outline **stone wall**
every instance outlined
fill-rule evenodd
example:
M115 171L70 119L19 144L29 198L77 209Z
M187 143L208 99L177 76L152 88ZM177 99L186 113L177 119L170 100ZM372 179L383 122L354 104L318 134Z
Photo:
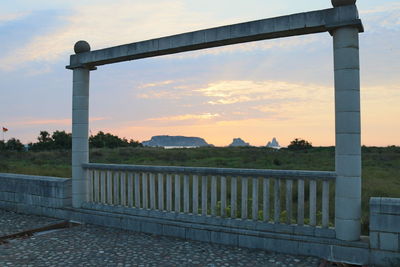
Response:
M384 266L400 266L400 198L381 198L377 197L375 198L371 198L370 203L370 247L371 251L370 255L372 263L377 263L384 264Z
M51 177L37 176L16 174L0 173L0 207L6 208L17 212L22 205L26 208L27 206L53 208L59 208L71 206L71 179Z

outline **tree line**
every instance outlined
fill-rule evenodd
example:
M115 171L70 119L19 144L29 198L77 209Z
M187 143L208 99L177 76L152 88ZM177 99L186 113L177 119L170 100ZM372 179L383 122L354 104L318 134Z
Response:
M37 142L30 142L27 146L23 145L19 139L13 138L6 141L0 141L0 151L5 150L19 151L28 150L36 151L53 150L70 150L72 147L72 134L64 131L55 131L51 134L46 131L40 131L39 135L37 138ZM89 146L92 148L101 148L134 147L138 147L143 145L139 142L132 139L121 138L117 136L112 134L100 131L95 135L91 135L89 138Z
M6 143L4 140L0 141L0 151L8 150L15 151L31 150L32 151L59 150L70 150L72 147L72 134L64 131L55 131L51 134L46 131L40 131L39 135L37 138L38 142L28 144L27 147L22 144L19 139L13 138L9 139ZM89 138L89 144L90 148L106 148L129 147L142 147L141 143L132 139L128 140L109 133L105 133L100 131L95 135L91 135ZM299 150L306 150L312 148L312 144L305 140L296 138L289 144L288 149L296 151Z

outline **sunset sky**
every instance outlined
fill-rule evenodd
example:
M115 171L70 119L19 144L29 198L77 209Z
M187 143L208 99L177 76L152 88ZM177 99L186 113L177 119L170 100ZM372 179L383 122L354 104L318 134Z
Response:
M263 146L275 136L283 147L295 138L303 138L318 146L334 145L334 106L332 37L327 33L255 42L120 63L100 67L91 73L90 98L90 130L94 134L101 130L131 139L142 141L161 134L203 137L209 143L220 146L229 145L233 138L240 137L252 145ZM179 0L125 1L85 0L77 1L55 0L14 0L1 2L0 8L0 125L9 129L5 138L16 137L25 143L35 141L40 130L62 130L71 131L72 71L66 69L75 41L86 40L91 44L92 50L195 30L307 11L330 8L330 0L249 0L245 1L227 0ZM358 0L358 8L366 31L360 35L362 144L370 146L400 145L400 4L398 0Z

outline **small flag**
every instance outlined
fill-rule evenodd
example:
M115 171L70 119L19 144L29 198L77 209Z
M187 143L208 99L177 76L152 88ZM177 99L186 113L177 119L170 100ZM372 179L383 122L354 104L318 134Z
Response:
M7 129L8 128L2 127L2 131L5 132L7 132L9 130Z

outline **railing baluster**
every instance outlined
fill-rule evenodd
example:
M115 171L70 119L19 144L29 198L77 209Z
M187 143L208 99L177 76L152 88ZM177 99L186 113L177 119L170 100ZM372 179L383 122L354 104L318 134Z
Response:
M286 222L287 224L291 224L292 216L292 190L293 180L288 179L287 181L286 179L286 193L285 191L286 197L286 211L287 215L286 218Z
M88 168L85 172L87 181L88 181L88 190L87 201L89 202L93 202L93 189L94 191L93 184L93 170L89 169Z
M106 189L107 199L107 204L111 205L113 204L112 199L113 194L112 193L112 171L108 170L106 176L106 180L107 185Z
M216 176L212 176L211 181L211 215L214 216L216 215L216 211L217 193L217 180Z
M118 205L120 204L119 189L119 174L116 170L116 172L113 172L113 203L114 205Z
M202 215L207 215L207 190L208 192L207 183L208 177L206 176L202 176Z
M160 210L164 210L164 183L163 174L159 173L158 176L158 209Z
M170 174L167 174L166 183L166 205L167 211L172 211L172 178Z
M126 174L125 172L121 172L120 175L120 189L121 201L121 205L125 206L127 204L126 201L126 192L127 194L126 185Z
M184 211L185 213L189 213L189 182L189 175L184 175L184 206Z
M316 180L310 180L310 218L310 225L312 226L316 226Z
M254 220L258 220L258 197L259 181L258 177L256 177L252 179L252 219Z
M155 209L156 208L155 203L156 203L155 190L155 175L156 174L152 173L150 175L150 207L151 209Z
M280 197L281 181L279 178L275 178L277 179L274 179L274 223L280 223L280 205L281 207L280 201Z
M247 219L248 199L248 178L246 177L241 177L242 185L241 203L241 218L243 219Z
M101 171L100 174L100 202L102 203L106 203L106 175L105 171Z
M237 214L237 177L231 177L231 218L236 218Z
M128 206L131 207L133 206L133 174L130 172L128 172L128 186L127 184L128 188L127 187L128 194Z
M221 209L221 217L225 217L226 215L226 178L225 176L221 176Z
M142 176L142 207L145 209L149 208L148 207L148 175L147 173L143 173Z
M329 181L325 180L323 182L322 201L322 227L326 228L329 227Z
M93 180L94 186L94 202L99 202L99 193L100 195L99 188L99 172L98 170L94 170L94 182Z
M304 225L304 180L300 179L298 181L298 190L297 211L297 224L300 225Z
M170 167L132 166L116 167L112 164L108 169L102 164L83 164L88 188L86 201L111 205L122 205L130 207L191 213L195 215L229 217L233 219L239 217L244 220L250 219L259 221L291 224L295 222L301 227L306 219L311 228L321 224L323 228L328 228L330 221L329 207L330 195L329 191L330 183L335 181L335 172L326 172L251 170L228 171L221 169L215 172L211 169L181 168ZM293 200L293 187L297 187L297 200ZM322 225L317 213L317 206L322 212ZM286 213L285 219L281 220L282 210ZM293 210L295 206L297 202L297 212ZM269 180L273 180L273 189ZM320 186L322 188L321 192L317 191ZM241 182L238 186L238 178ZM199 172L204 174L199 176ZM226 210L230 210L229 215Z
M135 195L135 207L137 208L141 208L140 197L140 175L139 173L135 173L134 175L135 181L135 189L134 187Z
M266 223L267 222L270 220L270 179L268 178L264 178L263 181L263 219Z
M175 190L174 188L175 194L175 212L180 212L181 206L181 196L180 179L180 175L175 175Z
M198 177L197 175L193 175L193 203L192 207L193 207L192 213L194 214L198 214Z

